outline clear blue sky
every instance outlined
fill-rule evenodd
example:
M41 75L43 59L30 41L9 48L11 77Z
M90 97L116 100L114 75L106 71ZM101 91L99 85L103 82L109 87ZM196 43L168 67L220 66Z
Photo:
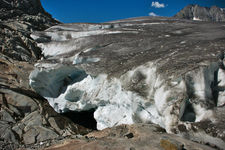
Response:
M168 16L172 16L176 14L180 10L184 7L189 4L198 4L201 6L205 6L209 7L213 5L216 5L222 8L225 8L225 0L153 0L96 0L41 0L42 4L46 11L53 15L53 17L64 23L81 22L91 22L95 23L100 22L105 22L113 20L123 19L132 17L147 16L151 13L151 15Z

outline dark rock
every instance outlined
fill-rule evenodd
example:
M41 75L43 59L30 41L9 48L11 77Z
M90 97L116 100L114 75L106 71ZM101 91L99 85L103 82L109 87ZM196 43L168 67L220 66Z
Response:
M19 148L19 144L8 142L1 139L0 140L0 149L3 150L14 150Z
M125 135L125 136L129 139L134 137L133 133L129 133Z
M0 138L3 139L8 142L18 143L18 140L17 140L15 135L11 129L11 125L7 124L9 123L5 121L1 121L0 119Z
M18 117L22 117L22 113L14 106L10 104L7 106L9 106L9 110L14 114L14 116Z
M14 0L4 0L1 2L0 9L1 14L2 18L0 19L5 19L7 17L17 17L24 14L36 15L40 13L42 13L50 17L52 16L46 12L45 11L42 6L40 0L28 0L30 1L24 0L18 0L20 1Z
M7 111L3 109L3 110L0 111L0 118L1 120L13 123L16 123L15 119L13 118L12 117Z
M53 129L55 129L56 132L65 137L66 136L70 136L76 134L86 134L87 132L87 130L81 126L80 125L76 125L70 120L64 117L60 116L55 116L57 117L50 117L48 120L49 123Z
M7 99L7 103L14 106L21 112L25 115L29 113L33 112L38 109L38 106L36 102L31 98L25 95L9 90L4 90L6 99Z
M22 0L17 1L15 0L5 0L1 2L0 9L0 15L2 20L0 23L1 30L0 31L0 40L2 41L0 44L1 49L0 53L5 55L13 59L21 61L26 61L31 62L41 58L41 52L40 50L30 36L31 32L39 30L43 30L53 25L55 25L59 22L52 18L51 15L46 12L45 11L42 6L40 0L30 0L32 1Z
M54 139L58 137L58 134L53 131L53 130L43 127L39 126L41 127L36 127L36 129L39 133L37 137L37 141L39 142L51 139Z
M13 127L12 130L18 135L20 139L22 139L23 131L23 129L24 127L21 128L21 125L17 125Z

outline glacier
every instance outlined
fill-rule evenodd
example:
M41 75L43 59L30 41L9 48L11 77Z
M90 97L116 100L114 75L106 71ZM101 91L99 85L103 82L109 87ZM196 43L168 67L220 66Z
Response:
M208 119L214 123L216 119L214 109L224 106L225 101L223 88L225 85L225 72L219 65L217 55L224 46L225 35L221 32L224 30L224 24L213 24L209 22L207 26L201 22L181 21L174 18L159 18L144 17L142 18L134 18L99 24L63 24L52 27L42 32L36 32L32 36L39 44L42 49L43 59L36 63L35 69L30 75L30 85L35 91L48 100L49 103L57 112L62 113L70 111L87 111L95 108L94 117L97 122L97 129L100 130L122 124L147 123L153 122L164 128L170 133L176 133L180 132L178 126L182 124L191 130L190 124L196 122L200 122Z

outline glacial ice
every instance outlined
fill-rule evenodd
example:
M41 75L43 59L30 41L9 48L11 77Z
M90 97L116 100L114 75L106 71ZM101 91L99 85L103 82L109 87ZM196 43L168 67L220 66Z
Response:
M214 96L213 86L215 82L215 74L218 70L218 80L221 87L225 85L225 72L219 68L217 63L212 63L196 69L191 70L182 76L166 76L158 70L159 66L156 60L147 62L133 68L125 72L119 77L110 76L106 73L90 74L85 67L92 63L97 63L101 64L104 58L100 54L96 56L92 55L83 55L94 51L94 47L95 43L90 46L86 46L90 42L88 37L106 34L117 34L126 33L133 34L137 32L129 31L114 31L108 30L113 26L91 25L83 24L72 25L68 24L63 26L56 26L49 29L43 33L37 33L32 36L35 40L47 37L52 42L45 42L39 43L43 53L47 60L36 64L35 69L30 75L30 84L33 89L48 100L50 104L56 111L61 113L69 111L83 111L95 109L94 116L97 122L97 129L101 130L108 127L123 124L130 124L142 122L147 123L152 122L158 124L170 132L175 128L178 122L185 121L200 121L213 115L212 111L208 107L208 105L223 105L225 102L225 92L219 92L217 101ZM153 23L144 23L140 26L147 25L149 26L162 24L157 22ZM174 50L173 52L168 54L172 57L178 51ZM186 44L188 41L181 40L179 43ZM52 64L53 59L47 59L50 57L58 61ZM124 26L130 25L124 21Z
M169 132L179 119L179 109L176 115L172 115L170 114L173 109L174 103L179 102L180 95L184 95L187 93L186 86L192 86L193 90L191 94L193 94L200 99L204 100L211 96L210 84L213 80L213 74L217 67L215 64L200 70L192 74L188 74L186 81L184 79L176 81L171 81L171 85L160 76L156 71L157 69L155 64L149 63L138 67L126 73L118 79L118 78L107 79L107 74L100 74L94 77L86 74L83 70L76 69L74 66L64 66L60 64L50 65L48 64L36 65L36 70L33 71L30 76L30 84L36 91L47 99L52 107L58 112L75 111L83 111L95 108L94 116L97 122L97 127L99 130L121 124L131 124L139 122L152 122L158 124L163 127ZM144 81L147 91L147 95L143 96L137 91L132 91L134 87L130 88L130 84L135 83L135 77L137 72L139 72L146 77ZM212 116L212 112L202 107L198 104L193 104L197 122L207 117ZM224 101L222 95L220 101ZM68 81L68 75L71 80ZM44 78L46 80L40 80Z

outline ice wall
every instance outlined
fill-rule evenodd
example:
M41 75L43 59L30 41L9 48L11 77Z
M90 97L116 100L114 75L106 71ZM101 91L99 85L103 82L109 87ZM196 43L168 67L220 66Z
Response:
M214 106L214 101L212 85L215 73L219 69L217 63L212 63L210 66L202 68L189 72L183 77L169 79L158 73L157 70L157 64L150 62L140 66L126 73L119 78L108 78L106 74L100 74L97 76L92 76L85 73L85 71L78 69L72 66L65 66L61 64L56 64L52 65L48 64L42 64L36 65L36 70L33 71L30 76L30 84L37 92L48 100L50 104L57 112L76 111L83 111L92 109L96 109L94 116L97 122L97 127L99 130L121 124L131 124L139 122L152 122L158 124L163 127L169 132L173 132L174 127L175 128L179 121L200 121L212 115L210 108ZM220 84L224 84L224 79L221 71L219 71ZM218 95L218 102L223 103L223 93Z
M215 26L211 24L206 27L199 22L189 23L182 23L176 20L161 18L154 20L147 18L139 18L100 24L64 24L55 26L43 32L37 32L31 36L38 42L44 56L43 60L36 64L35 69L30 76L30 84L33 89L48 100L50 104L56 111L61 113L69 111L83 111L95 109L94 116L97 122L97 127L99 130L121 124L131 124L139 122L152 122L158 124L163 127L169 132L175 133L180 122L197 122L207 118L209 119L213 118L212 108L223 105L225 101L224 95L225 77L224 70L219 69L218 63L210 62L211 58L215 56L215 52L208 49L212 44L207 46L205 39L215 41L223 38L224 34L218 29L223 28L219 25ZM218 46L223 42L214 44ZM199 38L197 44L195 38Z

